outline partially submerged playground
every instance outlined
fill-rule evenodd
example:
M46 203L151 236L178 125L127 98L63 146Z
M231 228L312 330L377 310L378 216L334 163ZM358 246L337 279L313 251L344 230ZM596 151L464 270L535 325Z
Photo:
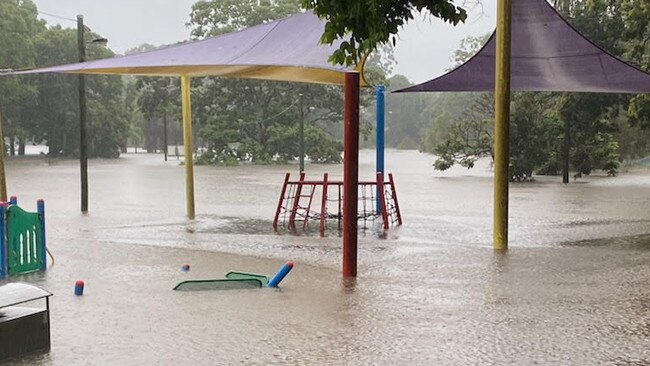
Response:
M121 57L19 72L14 74L49 73L140 75L181 77L185 159L185 192L186 214L191 221L196 217L194 178L190 83L192 78L209 76L302 82L342 85L345 98L343 180L330 180L328 173L315 179L302 172L294 180L288 172L279 188L280 193L273 217L273 230L305 230L312 222L323 237L328 230L342 230L342 276L357 277L358 229L376 221L385 231L403 223L394 176L385 169L383 162L383 89L377 88L377 168L375 177L359 178L359 90L368 86L363 77L363 63L350 68L329 65L326 57L339 45L323 46L318 43L324 24L312 13L302 13L282 20L257 26L244 31L148 52ZM442 76L399 92L466 91L495 91L497 96L494 177L494 248L500 251L508 247L508 106L510 91L550 91L636 93L650 93L650 75L612 56L582 36L559 16L545 0L513 0L511 23L505 15L509 10L502 6L497 31L480 51L466 63ZM14 199L7 204L0 204L1 228L0 277L46 269L44 205L40 201L36 213L24 213ZM176 285L175 290L195 290L276 287L294 266L290 261L274 277L240 271L226 273L225 278L187 280Z

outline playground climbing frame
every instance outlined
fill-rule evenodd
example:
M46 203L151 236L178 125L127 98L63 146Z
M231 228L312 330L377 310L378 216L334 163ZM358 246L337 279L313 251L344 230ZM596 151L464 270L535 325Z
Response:
M324 236L329 224L333 222L338 230L342 230L343 186L343 181L329 180L328 173L324 173L322 180L305 180L305 173L301 171L298 180L291 180L290 173L286 173L278 204L273 222L275 232L282 228L292 231L299 229L306 230L310 221L318 222L320 235ZM392 226L398 226L402 224L402 220L394 180L392 174L388 174L388 182L384 182L381 173L377 173L375 181L358 181L358 207L357 220L363 222L363 229L380 219L384 230Z

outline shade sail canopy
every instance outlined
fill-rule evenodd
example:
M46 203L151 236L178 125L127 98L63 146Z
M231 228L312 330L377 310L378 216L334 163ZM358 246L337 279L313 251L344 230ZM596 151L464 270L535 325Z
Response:
M511 90L516 91L602 92L613 93L650 93L650 74L626 63L605 51L583 36L563 19L545 0L512 0L511 51ZM446 74L432 80L397 91L404 92L439 91L493 91L495 80L495 33L476 55L460 66Z
M344 73L355 70L342 66L334 66L328 63L328 58L338 47L340 42L329 45L321 45L319 41L326 23L309 11L240 31L201 40L136 54L74 64L23 71L13 74L41 73L128 74L158 76L215 76L335 84L343 84ZM355 69L362 72L363 62Z

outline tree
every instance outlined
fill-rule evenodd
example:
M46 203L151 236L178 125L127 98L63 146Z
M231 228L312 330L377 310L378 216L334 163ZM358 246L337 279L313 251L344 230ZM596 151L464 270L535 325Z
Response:
M306 152L314 162L339 162L342 145L334 140L339 128L332 126L342 119L342 94L339 87L282 82L212 78L196 79L193 83L194 106L202 106L193 110L194 120L206 147L198 162L221 164L245 160L260 163L291 160L298 156L299 126L301 120L305 125ZM300 11L299 0L225 1L198 1L193 7L189 24L194 39L217 35L281 18Z
M382 45L389 43L395 44L397 31L412 18L415 11L420 12L427 11L431 16L436 17L455 25L466 19L467 13L463 8L455 5L452 0L361 0L351 1L329 0L301 0L303 6L308 9L313 9L316 15L327 20L324 33L321 38L322 43L331 44L338 39L345 39L330 57L330 61L337 64L352 65L356 64L365 56Z
M460 43L459 48L454 51L451 58L452 62L452 66L449 70L456 68L464 63L480 51L490 38L491 34L492 33L488 33L481 36L473 37L475 36L469 36L462 39Z
M137 104L144 118L144 124L140 126L144 134L144 147L149 152L154 152L162 147L166 149L166 137L168 121L175 115L179 115L180 99L180 87L178 78L160 77L138 77L135 84L138 91Z
M421 144L421 140L420 136L427 123L428 118L425 112L426 107L431 101L431 95L419 93L391 93L386 95L386 130L388 131L386 135L386 146L394 148L411 149L417 149ZM395 75L388 80L388 91L398 90L412 85L406 77L402 75Z
M196 39L228 33L289 16L290 15L300 12L299 0L203 0L197 2L192 6L192 10L190 16L190 20L186 25L192 28L191 34L192 38Z
M36 127L30 132L36 139L46 141L52 156L78 156L79 150L77 80L75 75L55 74L31 75L38 90L38 102L34 107L32 116ZM129 121L126 111L122 77L106 75L93 75L87 77L88 137L89 157L100 157L111 158L118 157L127 133ZM46 66L74 62L77 58L77 39L76 30L54 26L38 34L33 40L36 51L36 66ZM88 47L87 52L89 59L107 58L115 55L112 51L99 47ZM100 37L95 34L91 37Z
M13 69L34 66L35 60L35 48L33 42L33 37L45 29L44 23L37 19L38 14L34 2L27 0L16 1L12 0L0 0L0 69ZM13 139L18 138L19 142L19 154L24 154L25 141L30 130L34 130L30 117L38 91L32 83L33 79L29 79L17 77L1 77L0 82L0 106L4 119L3 133L10 138L10 149L12 156L15 152Z

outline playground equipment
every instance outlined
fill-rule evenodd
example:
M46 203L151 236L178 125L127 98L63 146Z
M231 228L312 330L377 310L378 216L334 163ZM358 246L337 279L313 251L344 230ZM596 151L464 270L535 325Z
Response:
M218 290L239 289L248 289L265 287L269 287L273 288L277 287L290 271L294 267L293 262L288 262L270 279L265 275L242 272L236 272L232 271L227 273L224 279L190 280L181 282L174 287L173 290L184 291Z
M301 224L303 230L306 230L309 220L319 222L320 235L323 236L326 230L328 220L335 220L338 230L341 230L343 213L343 181L330 181L326 172L321 180L306 180L304 171L296 181L290 181L290 173L286 173L284 182L273 223L274 230L278 231L278 227L285 227L289 230L297 230L297 223ZM392 174L388 174L389 182L384 182L381 172L376 174L376 181L358 181L358 210L357 219L363 221L363 227L366 228L368 222L373 222L381 216L384 229L388 229L391 225L402 225L402 220L394 182Z
M12 275L22 274L46 269L47 264L46 257L45 214L44 201L41 199L37 201L37 213L26 212L17 205L17 199L14 195L8 203L0 201L0 278Z
M38 287L21 283L10 283L0 287L0 363L19 356L38 351L50 350L50 323L49 298L52 294ZM17 306L27 302L32 302L41 299L45 299L45 308L37 308Z

